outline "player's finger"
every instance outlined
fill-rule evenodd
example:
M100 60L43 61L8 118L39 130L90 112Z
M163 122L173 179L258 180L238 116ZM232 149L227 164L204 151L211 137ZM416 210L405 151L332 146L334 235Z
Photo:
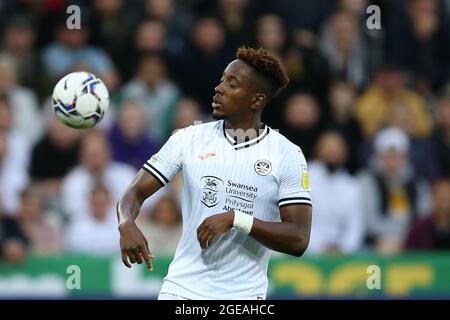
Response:
M129 268L131 268L131 266L129 262L128 263L128 258L127 253L123 250L121 251L122 257L122 261L125 266Z
M147 269L152 272L153 268L151 260L155 258L153 255L151 255L148 249L148 246L146 246L141 249L142 258L143 256L145 263L146 261Z
M136 263L136 259L134 255L134 252L131 250L127 250L127 254L129 258L131 264L132 264Z
M145 241L145 243L148 254L149 252L149 256L151 259L155 259L156 257L156 255L155 257L149 249L148 242L144 237Z
M135 253L136 261L138 264L142 264L144 261L143 257L141 253L142 252L136 251Z
M197 238L200 242L201 235L204 230L202 229L204 228L198 228L197 231Z
M198 240L202 249L204 249L206 246L206 242L208 238L208 233L204 228L203 231L202 229L198 235Z
M136 263L141 264L142 264L143 260L143 259L139 250L140 249L134 249L132 252L134 258Z
M204 236L202 238L203 246L206 250L206 248L210 247L211 243L211 235L208 233L210 232L206 232Z
M203 230L204 225L205 221L204 221L198 226L197 231L197 236L201 231L202 230Z

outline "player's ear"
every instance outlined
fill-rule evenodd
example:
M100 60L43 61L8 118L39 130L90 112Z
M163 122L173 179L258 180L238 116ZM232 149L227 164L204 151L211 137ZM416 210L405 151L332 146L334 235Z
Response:
M254 97L253 99L253 103L252 105L254 109L260 109L264 107L267 101L267 97L266 94L261 93L257 93Z

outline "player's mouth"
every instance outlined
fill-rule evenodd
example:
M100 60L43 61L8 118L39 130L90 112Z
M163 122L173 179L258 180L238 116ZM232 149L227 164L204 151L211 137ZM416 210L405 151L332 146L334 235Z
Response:
M215 96L214 96L212 104L212 106L214 109L221 108L219 107L223 106L223 104L219 98Z

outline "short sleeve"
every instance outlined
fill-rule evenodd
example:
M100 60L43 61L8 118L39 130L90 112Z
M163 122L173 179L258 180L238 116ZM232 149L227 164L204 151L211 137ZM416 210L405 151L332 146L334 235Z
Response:
M169 183L173 176L175 176L182 167L183 159L183 145L185 145L188 138L188 127L183 129L179 130L169 138L169 139L163 146L158 153L154 154L143 166L143 169L151 174L164 186Z
M296 149L291 149L284 155L284 159L280 165L279 200L278 204L280 208L289 205L307 205L312 206L310 194L310 186L308 169L306 160L301 150L298 146Z

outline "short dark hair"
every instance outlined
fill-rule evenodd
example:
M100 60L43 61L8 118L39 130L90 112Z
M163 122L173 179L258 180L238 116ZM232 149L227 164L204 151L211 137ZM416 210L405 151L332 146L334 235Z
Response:
M289 79L285 71L278 60L272 55L265 50L261 48L255 49L248 47L243 46L238 48L236 52L236 58L244 61L248 64L264 77L270 83L271 89L271 95L275 94L278 91L283 88L289 83Z

